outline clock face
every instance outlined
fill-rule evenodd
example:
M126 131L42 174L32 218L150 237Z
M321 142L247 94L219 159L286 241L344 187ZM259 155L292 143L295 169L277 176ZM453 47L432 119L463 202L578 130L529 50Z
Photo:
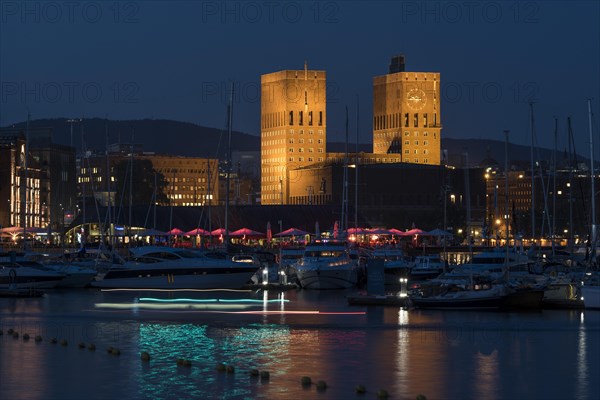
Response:
M414 110L420 110L425 106L426 102L426 95L424 91L417 88L415 88L410 90L407 94L407 103L410 108Z

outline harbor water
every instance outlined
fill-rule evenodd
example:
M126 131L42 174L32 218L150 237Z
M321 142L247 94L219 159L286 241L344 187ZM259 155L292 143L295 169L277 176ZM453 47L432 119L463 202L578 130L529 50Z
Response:
M534 312L497 312L410 310L389 306L350 306L346 298L352 291L311 291L305 290L224 292L101 291L96 289L50 290L41 298L0 298L0 399L266 399L373 399L385 389L389 399L415 399L419 394L431 399L600 399L600 310L545 310ZM301 384L302 377L310 377L312 384ZM107 351L109 346L119 350L113 355ZM148 352L149 362L141 358L142 352ZM367 393L356 393L361 384ZM16 331L20 336L9 335L9 329Z

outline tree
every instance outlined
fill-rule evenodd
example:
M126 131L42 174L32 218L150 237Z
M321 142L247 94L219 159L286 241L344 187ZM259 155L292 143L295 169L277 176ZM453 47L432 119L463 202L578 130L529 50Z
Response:
M145 159L133 159L132 205L147 205L152 204L155 190L155 173L156 175L156 201L163 204L167 203L168 199L164 191L168 185L164 175L156 171L153 167L151 160ZM116 200L116 204L128 207L130 196L130 172L132 161L129 159L124 159L115 165Z

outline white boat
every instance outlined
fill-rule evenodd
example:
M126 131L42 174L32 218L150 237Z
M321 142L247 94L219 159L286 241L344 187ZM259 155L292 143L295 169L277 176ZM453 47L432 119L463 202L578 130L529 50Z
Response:
M179 248L148 246L131 249L134 258L124 264L112 267L101 280L93 282L92 286L101 288L176 289L237 289L248 283L260 266L257 261L248 262L247 258L237 262L225 253L219 252L197 251Z
M33 261L18 260L13 262L9 261L0 263L0 289L48 289L56 287L63 279L64 275L54 271L45 270L43 265Z
M335 241L316 241L306 246L302 258L295 264L292 267L296 272L301 287L308 289L338 289L354 287L357 283L358 275L358 265L356 261L351 259L345 242Z
M452 276L463 276L467 277L473 275L485 275L492 279L498 279L503 277L507 267L511 277L526 276L530 276L529 267L530 262L528 256L511 250L507 253L505 249L499 248L492 250L474 254L470 263L467 263L455 266L447 275Z
M411 265L407 260L403 251L397 248L377 248L372 250L369 258L380 259L384 260L384 285L400 285L400 279L408 277Z
M410 295L410 299L413 305L418 308L447 309L467 310L488 309L498 309L503 306L503 302L507 295L507 290L506 286L502 284L482 283L474 283L470 281L462 280L440 280L433 285L421 287L417 292Z
M436 277L441 274L444 270L444 263L441 259L439 255L432 254L428 255L416 256L414 262L410 266L410 280L423 280Z
M583 300L584 306L587 309L600 309L600 274L597 272L587 272L582 285L580 289Z

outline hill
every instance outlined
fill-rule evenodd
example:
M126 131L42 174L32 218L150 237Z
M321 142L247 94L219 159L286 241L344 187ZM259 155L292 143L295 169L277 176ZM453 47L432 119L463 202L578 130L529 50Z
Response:
M191 123L160 119L126 120L107 120L99 118L92 118L83 120L83 132L86 148L104 149L106 141L106 132L108 132L109 143L130 143L132 131L135 143L143 144L143 151L186 156L225 158L227 135L226 130L207 127ZM469 165L487 164L494 159L500 166L504 166L504 142L495 140L442 138L442 149L447 150L449 163L453 165L464 165L464 153L468 154ZM66 145L71 143L71 126L67 118L57 118L55 119L42 119L30 121L30 128L51 128L54 142ZM236 131L232 131L232 151L260 151L260 140L258 136ZM530 157L530 147L512 144L509 147L509 158L512 164L528 168ZM73 144L80 149L82 126L81 122L74 122L73 127ZM343 152L346 144L338 142L327 142L327 152ZM539 160L552 160L552 150L539 148L536 153ZM360 143L358 151L371 152L372 143ZM563 151L557 155L559 165L567 158ZM10 125L10 127L25 129L26 122ZM578 162L587 162L586 157L580 157ZM349 147L351 152L356 148L352 142Z

